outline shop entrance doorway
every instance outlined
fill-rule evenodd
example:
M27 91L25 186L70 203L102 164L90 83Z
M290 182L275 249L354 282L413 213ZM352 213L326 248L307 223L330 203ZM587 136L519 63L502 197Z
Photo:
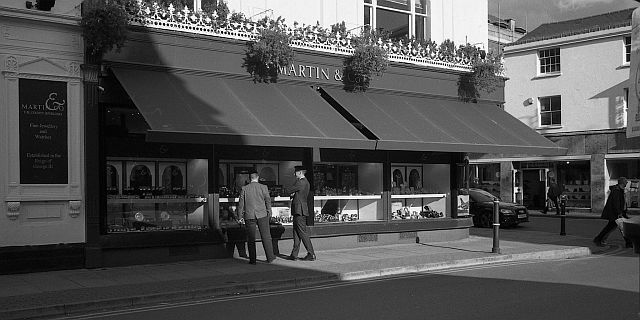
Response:
M528 209L541 210L545 207L546 197L545 191L546 187L546 169L522 169L523 181L523 203Z

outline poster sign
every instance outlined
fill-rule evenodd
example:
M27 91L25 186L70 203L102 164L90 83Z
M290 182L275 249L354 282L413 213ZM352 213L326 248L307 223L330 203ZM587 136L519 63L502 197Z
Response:
M470 214L469 207L470 206L469 199L469 195L467 194L458 194L457 199L457 215L460 217L467 216Z
M68 160L67 117L67 82L27 79L19 79L19 141L20 163L20 184L68 184Z
M630 71L630 82L629 95L627 104L628 108L627 115L627 127L626 134L627 138L640 136L640 112L639 108L640 100L640 23L640 8L636 8L633 12L632 17L631 48Z

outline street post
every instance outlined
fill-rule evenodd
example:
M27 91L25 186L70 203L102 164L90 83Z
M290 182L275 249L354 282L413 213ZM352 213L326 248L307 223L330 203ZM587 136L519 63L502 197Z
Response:
M500 253L499 240L499 229L500 225L499 212L499 202L498 198L494 198L493 203L493 244L492 253Z

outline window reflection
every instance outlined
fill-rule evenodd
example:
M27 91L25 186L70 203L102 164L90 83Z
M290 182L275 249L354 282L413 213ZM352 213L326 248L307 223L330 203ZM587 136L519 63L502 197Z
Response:
M409 15L407 14L381 9L377 9L376 29L382 32L389 32L392 39L398 39L410 36L409 35Z
M181 170L176 166L171 165L164 169L164 171L162 174L162 184L163 190L165 194L171 194L175 190L180 190L183 186L183 175Z

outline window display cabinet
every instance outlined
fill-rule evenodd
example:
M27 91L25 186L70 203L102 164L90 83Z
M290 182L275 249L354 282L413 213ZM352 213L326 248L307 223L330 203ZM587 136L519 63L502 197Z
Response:
M403 220L420 219L443 218L450 215L449 195L448 191L450 188L449 165L439 164L425 164L421 165L405 164L392 164L391 171L392 192L391 193L391 210L390 215L393 220Z
M290 213L290 196L283 193L285 189L282 183L283 182L291 186L294 182L293 169L302 163L297 161L259 162L232 160L220 162L218 170L219 198L219 213L220 223L223 227L236 224L233 218L236 214L240 191L242 187L250 182L249 174L254 170L260 174L259 182L266 185L272 198L272 223L292 224L292 217Z
M128 159L109 158L107 162L107 220L109 233L151 231L184 230L201 230L209 228L209 223L206 217L207 193L207 160L198 159L184 160L150 159Z
M383 219L382 213L384 212L382 198L382 164L376 163L318 163L313 166L314 184L314 201L315 221L319 223L353 222L362 221L375 221Z

